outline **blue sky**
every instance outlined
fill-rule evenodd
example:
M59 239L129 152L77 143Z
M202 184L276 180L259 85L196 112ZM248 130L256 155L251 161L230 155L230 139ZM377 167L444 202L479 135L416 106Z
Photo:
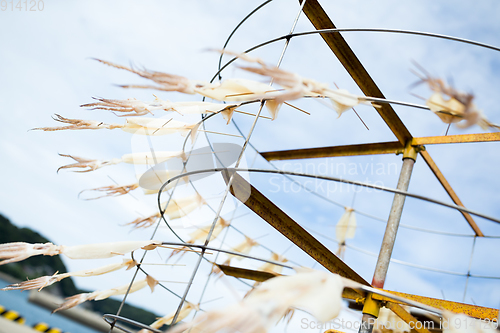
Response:
M0 145L4 178L0 211L19 225L31 227L57 243L66 245L149 238L152 230L133 231L120 225L155 211L155 198L135 191L134 196L88 201L78 200L77 193L84 189L112 184L112 179L120 183L134 183L136 170L130 165L120 165L82 174L55 170L69 161L56 153L103 159L116 157L145 148L145 140L119 131L78 131L47 133L27 130L35 127L55 125L50 115L57 113L69 118L92 119L108 122L124 122L109 112L82 110L79 105L91 102L93 96L117 99L134 98L152 101L152 93L172 101L199 100L197 96L141 90L124 90L114 84L145 83L132 74L104 66L90 58L99 58L126 65L131 63L151 69L208 81L217 69L218 55L205 49L220 48L231 31L259 2L199 1L163 1L81 1L67 2L45 1L44 10L39 12L1 11L0 95L1 119ZM436 76L452 79L458 89L475 92L476 102L492 122L500 123L496 98L500 77L500 53L469 45L417 36L359 33L345 33L345 38L388 99L424 103L411 95L409 87L417 79L410 71L413 59ZM458 4L454 1L399 2L386 0L378 3L364 1L322 2L323 7L339 28L385 28L417 30L451 35L500 46L498 15L500 4L493 0ZM285 106L275 121L260 119L250 142L261 151L396 140L372 107L360 106L356 109L371 130L367 131L352 111L337 118L336 112L315 101L301 100L292 103L312 113L308 116ZM497 188L499 184L497 143L427 147L430 153L466 206L492 216L499 216ZM401 228L395 247L394 258L415 264L463 273L468 270L473 238L434 235ZM338 85L356 94L360 91L318 35L292 39L283 61L282 68L319 81ZM334 227L344 210L303 191L275 190L268 175L250 175L252 182L293 218L306 227L334 237ZM342 158L319 161L308 160L276 163L278 167L322 172L321 164L347 166L346 172L337 167L327 174L396 187L402 157L385 155L373 157ZM239 51L288 32L298 9L296 1L275 0L246 22L234 36L227 48ZM388 289L462 301L465 278L393 264L389 268ZM408 198L402 220L403 224L440 231L473 234L463 217L453 210ZM447 127L428 111L395 106L396 111L414 136L442 135ZM289 243L257 217L249 214L234 221L236 227L253 237L263 236L259 241L276 252L286 251ZM478 239L471 266L472 274L498 276L498 239ZM377 253L383 236L384 224L358 214L358 230L350 245ZM417 159L409 191L451 202L422 159ZM465 301L498 308L499 281L471 278ZM355 195L354 208L383 219L387 217L393 198L389 194L363 191ZM162 313L171 312L177 299L161 291L147 297L145 291L129 297L132 302ZM345 260L366 279L371 280L376 258L347 248ZM88 289L105 289L126 283L132 275L128 272L108 277L77 279L77 286ZM247 287L225 279L212 284L207 300L223 295L224 299L213 302L210 306L226 305L231 299L232 287L241 295ZM180 261L188 266L153 271L167 280L186 281L195 257L187 255ZM332 187L320 193L343 205L353 205L353 189ZM200 185L215 208L222 189L221 180L215 176ZM280 42L258 50L255 54L273 65L277 60L284 44ZM155 149L178 150L183 137L173 135L154 139ZM206 124L209 130L238 134L234 125L226 125L222 118L215 118ZM210 210L203 208L179 223L198 223L212 219ZM302 265L313 265L312 261L298 249L292 247L284 255ZM500 235L498 224L475 217L484 234ZM271 167L249 147L245 164L266 168ZM105 263L64 260L71 270L100 266ZM203 266L191 295L195 301L209 271ZM232 66L224 72L223 78L246 77L261 80ZM238 114L234 119L244 134L248 132L252 118ZM465 130L451 127L450 134L481 133L481 128L475 126ZM311 25L302 15L295 31L313 30ZM227 240L229 246L237 244L242 236L230 230ZM214 142L233 142L241 144L243 140L209 135ZM411 91L429 97L429 90L422 86ZM158 236L164 240L174 240L162 227ZM258 247L252 254L268 257L269 251ZM242 265L257 268L258 263L243 260ZM182 292L184 284L171 284L174 290ZM385 172L372 172L371 166L379 165ZM335 250L337 245L326 239L320 239ZM159 261L167 251L150 256ZM245 208L238 208L236 215L248 213ZM256 106L247 106L245 110L256 112ZM189 194L190 188L186 188L177 193ZM179 232L185 236L189 232L180 228ZM197 147L205 145L201 137Z

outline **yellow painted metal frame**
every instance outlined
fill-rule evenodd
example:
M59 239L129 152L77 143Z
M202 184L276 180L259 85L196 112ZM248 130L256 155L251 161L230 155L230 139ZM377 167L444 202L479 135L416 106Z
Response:
M499 312L497 309L444 300L428 297L404 293L381 289L382 291L427 305L437 308L459 313L465 314L474 318L494 320L498 318ZM344 298L354 300L359 303L366 304L368 299L371 297L371 302L378 301L392 310L405 321L411 319L410 317L403 318L402 316L406 310L397 308L393 305L401 304L406 305L389 297L374 294L362 298L358 292L354 293L354 290L346 288L341 296ZM262 282L275 276L271 273L260 271L233 267L225 265L217 265L226 275L236 277ZM368 305L367 312L375 316L378 314L374 303Z
M268 160L277 160L384 154L403 154L403 157L415 160L419 152L455 203L463 206L453 189L425 149L425 145L473 142L483 142L500 141L500 133L472 134L414 138L394 110L390 104L382 104L380 108L375 108L399 141L392 142L372 143L365 144L280 151L261 153ZM369 286L365 280L251 185L238 174L234 174L231 193L272 226L330 271ZM340 33L323 33L322 37L366 96L385 98L377 86ZM375 294L364 295L360 292L347 288L342 296L365 304L363 312L377 317L382 302L408 324L414 324L417 320L396 302L389 297L385 297ZM476 318L493 320L498 317L498 310L403 293L389 292L395 295L405 297L435 307L469 315ZM335 26L317 0L307 0L303 7L303 11L316 29L334 29ZM222 271L229 275L263 281L271 277L268 273L229 267L219 266ZM478 237L484 235L469 214L462 213ZM426 328L416 329L418 333L430 333ZM223 173L226 184L231 174ZM335 330L328 330L329 333L340 333Z
M385 290L386 292L415 301L437 308L451 311L456 313L460 313L476 318L481 319L485 319L494 320L498 319L499 311L496 309L485 307L456 302L449 301L433 298L423 296L415 295L404 293ZM388 301L393 302L389 297L373 294L373 298L377 300L384 301Z
M383 104L377 111L397 138L399 142L377 143L362 145L354 145L350 147L331 147L330 150L323 148L316 149L298 150L286 152L272 152L264 153L263 156L268 159L279 159L279 156L287 155L302 158L322 157L333 156L349 156L394 153L399 154L403 148L404 158L411 158L415 160L419 151L427 164L455 203L463 206L460 200L425 148L424 144L435 144L473 142L500 141L500 133L495 133L464 135L459 135L440 137L414 138L389 104ZM341 35L340 33L328 33L321 36L366 96L384 98L382 93ZM317 0L307 0L304 5L303 11L316 29L333 29L335 26ZM478 318L486 318L492 319L498 317L498 311L485 310L479 307L473 307L468 314ZM389 302L389 308L408 323L417 321L399 305ZM378 316L378 303L373 303L369 294L362 313ZM469 214L463 213L465 218L478 237L484 235ZM461 307L456 307L456 303L440 301L439 305L454 305L452 310L465 310ZM430 333L425 329L419 329L418 333ZM374 300L378 295L373 295ZM299 0L300 4L305 0ZM418 296L423 300L423 296Z

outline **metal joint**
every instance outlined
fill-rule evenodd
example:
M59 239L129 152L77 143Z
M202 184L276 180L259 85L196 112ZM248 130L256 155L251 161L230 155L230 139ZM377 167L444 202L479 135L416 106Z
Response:
M416 161L417 156L420 151L424 151L426 150L425 146L421 145L417 145L413 146L411 140L408 140L406 144L404 149L398 150L395 155L403 154L403 159L411 159L415 161Z
M376 318L378 318L381 306L379 301L372 299L372 294L368 294L365 300L362 312L364 313L362 314L368 314L373 316Z

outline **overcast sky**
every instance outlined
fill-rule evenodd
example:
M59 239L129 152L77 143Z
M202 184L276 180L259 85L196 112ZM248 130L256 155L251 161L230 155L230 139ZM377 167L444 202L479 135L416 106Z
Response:
M123 164L81 174L64 170L56 174L57 167L71 162L57 153L100 159L118 158L127 153L149 149L147 139L116 130L49 132L27 131L32 128L57 125L50 117L56 113L69 118L100 120L111 124L125 121L106 111L90 111L78 107L96 96L115 99L136 98L151 102L155 95L173 101L201 100L196 96L147 90L122 90L117 84L148 84L133 74L107 67L91 59L98 58L125 65L131 64L208 82L217 69L218 55L206 49L221 48L231 31L260 2L256 1L58 1L46 0L42 11L1 10L0 95L1 120L0 143L3 176L0 211L18 225L33 228L55 243L67 245L150 238L152 229L132 231L125 223L155 212L156 195L144 196L139 189L121 198L86 201L77 198L81 190L108 185L134 183L139 169ZM492 122L500 123L496 99L500 82L500 53L460 43L417 36L370 33L347 33L343 35L388 99L424 104L410 92L430 97L427 87L409 88L418 78L410 72L414 60L434 75L451 80L458 89L475 93L475 103ZM433 1L406 2L388 1L323 1L324 8L338 28L385 28L415 30L445 34L500 46L500 2L493 0L479 2ZM372 107L362 106L355 108L368 126L368 131L351 110L338 118L334 110L314 100L292 102L312 115L284 106L276 120L259 119L250 142L259 151L387 141L396 139ZM312 188L340 205L332 204L293 186L281 176L250 175L251 182L305 228L334 239L334 227L347 205L383 220L387 218L393 198L390 194L364 190L354 195L353 188L332 184L313 184ZM438 235L402 228L397 237L393 258L417 265L466 274L470 265L472 274L499 277L499 239L478 239L470 262L473 238ZM428 146L428 151L467 207L499 218L497 189L500 185L498 143ZM276 167L331 175L395 187L401 165L401 156L383 156L277 162ZM292 38L281 68L360 94L358 88L319 36ZM391 263L385 288L462 302L466 278ZM260 43L288 33L299 8L297 1L274 0L241 26L227 47L239 52ZM315 262L244 207L236 209L234 226L267 247L253 249L253 255L269 258L269 248L297 264L312 266ZM401 223L422 228L470 235L474 234L461 214L447 208L408 198ZM370 282L377 258L367 252L378 253L385 226L381 222L357 213L358 227L355 237L347 243L366 252L347 248L344 260ZM393 107L414 136L443 135L447 127L430 111L397 106ZM500 285L497 279L470 278L464 302L498 308ZM423 160L418 157L408 191L451 202ZM179 299L161 290L148 297L146 290L130 296L130 301L164 315L174 309ZM211 284L204 301L224 296L204 308L222 306L233 301L233 291L242 296L249 288L242 283L223 279ZM155 267L151 274L161 280L187 281L196 257L188 254L178 261L183 267ZM79 288L94 290L111 288L129 282L132 272L120 272L108 276L75 280ZM200 190L215 210L224 188L221 177L213 176L199 183ZM202 224L213 219L213 212L205 207L176 223L178 232L185 237L192 229L181 228L189 224ZM154 150L179 150L184 139L178 134L153 138ZM253 52L270 64L276 64L284 44L280 41ZM187 299L197 303L210 267L204 264ZM226 125L221 116L206 122L207 129L239 135L234 124ZM245 156L245 165L273 169L250 146ZM117 261L73 261L63 258L70 270L95 267ZM486 235L500 235L499 225L475 216L475 220ZM252 76L232 65L222 74L223 78L245 77L266 82L262 77ZM248 132L253 118L238 114L233 118L245 136ZM226 239L227 247L237 245L244 237L231 229ZM243 143L242 139L208 134L210 141ZM452 125L449 134L483 133L477 125L462 131ZM296 28L297 32L314 29L303 14ZM176 240L163 225L154 239ZM147 256L152 262L164 260L169 254L167 250ZM186 284L166 283L168 287L182 294ZM261 264L247 260L237 264L256 269ZM288 329L299 332L300 313ZM318 236L334 252L338 247L333 241ZM180 196L194 193L188 185L176 192ZM234 208L232 198L223 212L230 217ZM200 136L195 148L206 146L205 136ZM157 111L154 116L169 118L173 115ZM257 112L256 105L245 107L246 112ZM197 118L183 118L188 122Z

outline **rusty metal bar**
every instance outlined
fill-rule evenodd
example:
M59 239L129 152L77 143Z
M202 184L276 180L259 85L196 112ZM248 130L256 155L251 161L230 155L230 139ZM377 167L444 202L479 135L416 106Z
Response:
M456 205L464 207L464 206L453 189L439 169L427 151L420 151L421 155L434 174L442 185L450 197ZM465 218L478 237L483 237L484 235L471 216L466 212L461 211L461 213Z
M217 264L217 267L226 275L238 278L248 279L259 282L262 282L274 277L282 275L280 274L267 272L265 271L254 270L234 267L227 265Z
M282 160L299 159L331 157L350 156L368 155L387 154L393 154L402 153L404 148L397 140L393 142L386 142L362 144L338 146L313 148L290 150L264 152L260 154L268 161L275 160Z
M259 282L263 282L269 279L278 276L282 276L279 274L273 273L255 270L241 268L225 265L221 265L217 264L217 265L225 275L232 276L232 277L248 279L253 280ZM342 293L342 297L348 299L358 301L362 300L362 296L359 292L349 288L345 288Z
M412 138L412 146L421 145L441 144L462 143L468 143L489 142L500 141L500 132L493 133L469 134L458 135L438 136Z
M430 333L430 331L421 325L417 324L418 320L407 311L400 305L395 303L389 302L384 306L386 307L392 311L404 321L411 327L412 331L414 330L418 332L419 333Z
M231 193L239 200L291 241L330 271L365 285L370 285L365 280L327 248L261 193L251 185L237 173L234 173L231 189ZM227 183L231 176L227 170L221 173Z
M333 33L321 34L322 37L365 95L378 98L385 98L382 93L340 33ZM382 104L379 108L375 108L403 146L409 140L413 138L406 127L389 104ZM307 0L303 8L305 14L317 30L324 29L332 29L336 28L317 0Z
M496 309L462 303L449 301L433 298L428 297L397 292L387 290L383 290L391 294L402 297L430 306L437 308L451 311L457 313L461 313L475 318L482 319L496 320L498 317L499 311ZM372 294L372 298L380 301L384 301L395 302L388 297L376 294Z
M404 147L397 141L392 142L385 142L349 145L299 149L293 150L273 151L260 153L267 161L275 160L282 160L299 159L331 157L350 156L372 155L385 154L396 154L401 153ZM493 133L471 134L424 137L417 137L411 139L411 146L417 146L437 144L467 143L490 142L500 141L500 131Z

